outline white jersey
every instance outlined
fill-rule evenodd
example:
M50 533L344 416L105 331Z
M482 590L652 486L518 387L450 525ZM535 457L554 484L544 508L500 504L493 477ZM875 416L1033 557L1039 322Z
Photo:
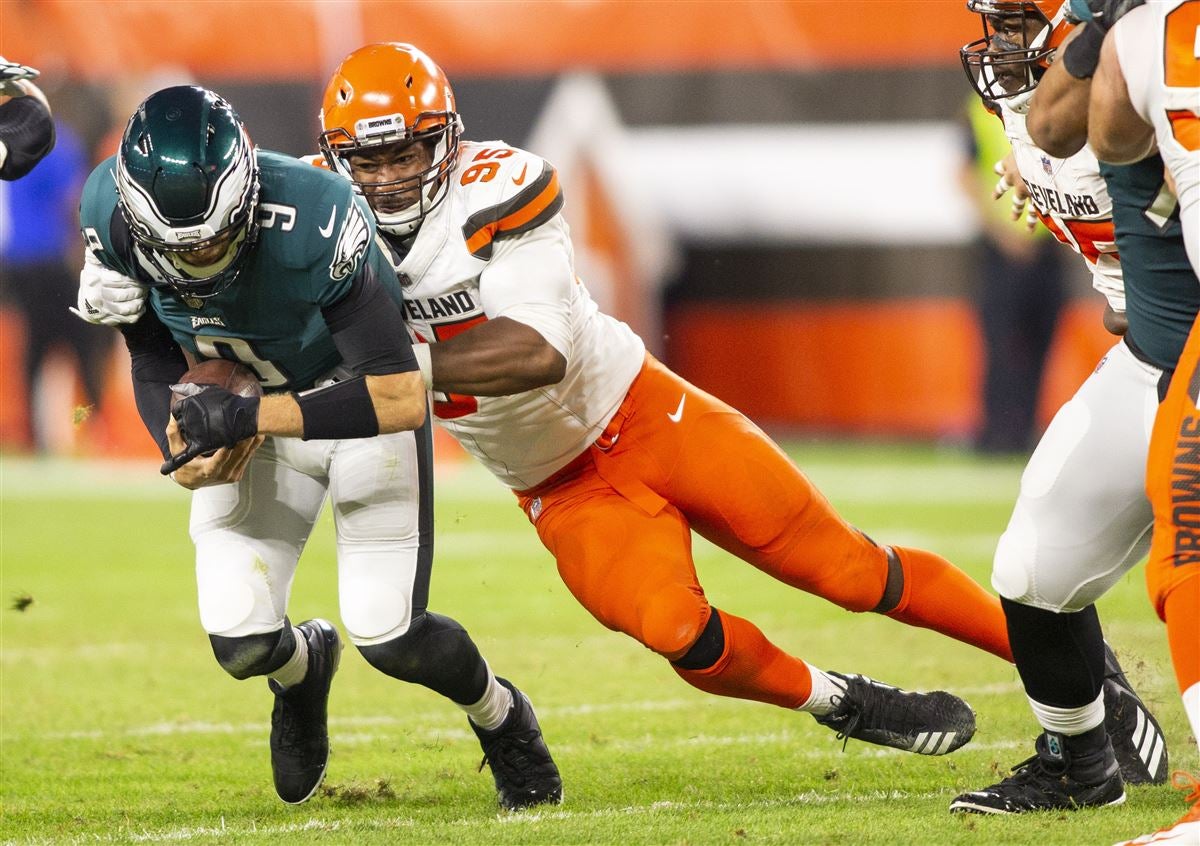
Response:
M1058 240L1072 248L1085 259L1093 278L1093 287L1104 295L1113 309L1122 313L1125 309L1124 283L1116 245L1112 219L1112 204L1095 155L1087 145L1066 160L1052 157L1036 146L1026 130L1026 117L1010 109L1000 99L1001 115L1018 170L1030 193L1033 206L1042 222Z
M1193 268L1200 275L1200 0L1152 0L1143 6L1133 9L1115 24L1113 32L1117 56L1133 107L1146 122L1154 127L1159 152L1175 183L1186 249Z
M563 467L595 441L620 405L644 361L644 342L625 324L600 312L583 283L575 276L569 230L560 212L563 200L554 168L540 157L499 142L463 142L457 163L449 175L448 195L423 222L410 251L396 268L405 296L405 318L415 342L438 343L486 320L505 316L534 328L567 360L566 373L560 383L509 396L479 397L433 393L434 417L499 479L515 490L532 487Z

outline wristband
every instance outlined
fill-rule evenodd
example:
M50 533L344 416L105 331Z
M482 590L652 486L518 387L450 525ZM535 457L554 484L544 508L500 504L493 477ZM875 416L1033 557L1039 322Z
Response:
M303 432L303 440L324 439L351 439L373 437L379 434L378 420L364 376L358 376L329 386L294 395L302 416Z
M1063 48L1061 61L1067 73L1073 77L1080 80L1091 79L1098 65L1101 49L1106 31L1094 23L1083 25L1078 35Z
M426 343L414 343L412 346L413 353L418 365L424 385L427 390L431 389L433 382L430 344Z

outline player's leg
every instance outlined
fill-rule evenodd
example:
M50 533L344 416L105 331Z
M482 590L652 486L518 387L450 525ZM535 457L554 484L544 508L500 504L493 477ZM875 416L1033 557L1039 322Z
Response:
M696 530L727 550L777 578L854 611L877 611L911 625L931 628L1011 661L1002 613L997 600L942 557L922 550L879 546L843 520L824 497L776 445L748 419L653 361L630 392L637 397L638 414L630 419L613 452L640 468L644 482L680 508ZM688 397L678 422L667 418L683 396Z
M1193 737L1200 740L1200 406L1200 319L1193 327L1166 396L1155 419L1147 468L1147 488L1155 518L1153 540L1146 572L1150 597L1159 616L1165 621L1174 669ZM1178 819L1157 832L1133 839L1122 846L1151 843L1200 843L1200 779L1188 773L1176 772L1173 778L1175 786L1187 792L1188 810Z
M433 471L429 424L419 430L339 443L331 467L331 495L337 532L341 615L351 640L371 666L396 679L422 685L450 699L466 713L490 761L500 803L511 810L562 799L561 779L544 742L529 699L506 680L495 676L465 629L456 620L427 610L433 555ZM521 755L509 754L512 744L520 744Z
M285 802L298 803L310 797L322 780L328 758L326 707L331 680L338 663L341 648L335 628L323 620L312 620L293 627L286 617L286 606L298 558L326 497L321 442L268 438L253 456L240 483L203 488L193 494L191 533L197 549L197 577L200 614L218 662L234 677L266 676L275 695L271 740L272 765L277 793Z
M877 686L860 677L825 673L778 648L750 621L710 606L695 575L688 522L678 510L637 485L635 479L601 457L593 460L617 475L603 478L590 456L573 478L522 497L522 505L537 527L540 538L555 557L561 577L576 598L605 626L629 635L668 660L676 673L691 685L714 694L764 702L808 712L848 736L929 754L943 754L966 742L973 730L973 718L967 705L946 693L918 694ZM945 743L918 749L934 734Z
M1194 738L1200 738L1200 406L1200 330L1194 326L1153 428L1147 472L1147 489L1154 512L1153 541L1146 573L1150 597L1159 616L1165 621L1174 669Z
M1165 740L1154 718L1130 687L1104 642L1094 602L1146 554L1152 519L1141 476L1161 371L1136 359L1123 342L1113 347L1072 399L1059 410L1026 466L1014 512L996 550L992 583L1001 596L1016 664L1035 715L1045 734L1037 745L1038 755L1012 777L955 799L950 810L1007 813L1117 803L1123 798L1122 776L1131 783L1164 782L1168 774Z

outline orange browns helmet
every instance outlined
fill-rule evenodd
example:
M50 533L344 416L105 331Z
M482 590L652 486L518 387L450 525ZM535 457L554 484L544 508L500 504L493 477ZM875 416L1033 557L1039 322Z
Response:
M424 52L409 44L388 42L366 45L349 54L332 74L324 93L320 118L322 125L320 147L331 168L351 179L357 191L364 194L362 184L353 180L346 157L353 152L382 145L419 142L430 145L433 164L416 176L387 183L372 183L370 198L383 195L410 193L419 186L418 201L399 211L390 213L374 212L382 230L401 236L411 234L448 193L446 175L457 158L462 129L450 83L441 68Z
M986 100L996 100L1032 94L1045 70L1054 59L1056 51L1076 21L1068 16L1069 0L967 0L967 9L981 16L984 36L960 48L960 58L966 74L976 91Z

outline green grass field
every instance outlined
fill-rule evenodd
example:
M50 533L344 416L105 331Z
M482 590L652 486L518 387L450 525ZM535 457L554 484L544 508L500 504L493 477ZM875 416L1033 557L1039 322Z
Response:
M537 814L500 814L488 771L476 772L481 753L461 711L431 693L383 677L348 647L331 698L332 759L323 792L302 807L285 807L273 796L267 748L271 699L262 681L234 682L215 664L196 616L186 493L157 477L154 467L59 463L7 457L0 463L0 558L2 581L0 689L1 838L10 843L165 842L263 844L287 843L938 844L1107 844L1157 828L1183 813L1183 797L1168 786L1131 789L1125 807L1023 818L950 817L946 809L956 792L982 786L1031 753L1035 727L1013 669L967 646L872 615L853 615L780 584L700 541L695 548L701 577L714 604L754 620L775 642L821 667L863 673L906 687L945 687L967 698L977 710L979 731L971 745L946 758L926 758L851 742L847 749L807 715L702 694L681 683L661 659L597 624L573 601L510 495L473 464L450 469L439 479L437 550L430 606L465 623L496 670L530 693L565 780L565 803ZM934 548L987 584L991 553L1017 490L1021 465L916 447L794 443L792 454L847 517L878 540ZM1151 610L1138 567L1100 605L1109 638L1169 735L1174 767L1198 767L1170 667L1163 628ZM290 608L294 620L320 615L338 620L331 525L320 525L301 563Z

